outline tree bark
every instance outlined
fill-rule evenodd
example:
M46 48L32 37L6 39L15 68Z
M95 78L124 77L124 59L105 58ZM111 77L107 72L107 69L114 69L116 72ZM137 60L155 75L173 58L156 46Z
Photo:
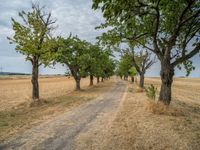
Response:
M38 79L39 69L38 58L34 56L32 62L32 78L31 83L32 81L32 97L33 101L39 100L39 86Z
M169 105L171 101L171 93L172 95L171 88L173 82L174 70L174 69L170 64L170 62L168 63L161 62L161 70L160 74L162 83L161 84L161 88L159 97L159 101L163 102L165 105Z
M97 78L97 83L101 82L100 81L100 78L98 76Z
M105 81L104 80L103 76L101 79L101 82Z
M144 88L144 73L141 73L140 76L140 82L139 86L142 88Z
M90 86L93 86L93 75L90 75Z
M134 83L134 77L131 77L131 82Z
M70 70L74 79L76 83L76 85L75 90L79 91L81 88L80 87L80 83L81 77L79 76L77 71L76 68L70 68Z
M76 78L75 81L76 79L76 89L78 92L81 88L80 87L80 78Z

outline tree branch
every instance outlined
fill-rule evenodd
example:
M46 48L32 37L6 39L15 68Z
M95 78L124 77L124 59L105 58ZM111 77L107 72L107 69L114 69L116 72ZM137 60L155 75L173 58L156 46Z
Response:
M194 2L194 0L190 1L189 0L188 4L182 12L180 16L177 25L176 23L176 27L175 27L172 35L169 39L168 44L169 42L168 49L168 50L172 50L171 49L175 44L177 38L179 34L180 30L184 23L187 23L185 22L189 21L189 19L185 19L183 22L183 19L188 10L189 10ZM167 54L168 52L166 51L165 53Z
M156 52L157 51L158 53L159 49L157 41L157 35L160 23L160 13L159 6L160 0L158 0L158 1L155 8L156 12L156 25L153 32L153 44Z
M173 67L178 66L176 65L180 64L189 59L195 55L200 52L200 43L198 43L196 47L189 53L187 55L183 55L183 56L176 59L172 64Z

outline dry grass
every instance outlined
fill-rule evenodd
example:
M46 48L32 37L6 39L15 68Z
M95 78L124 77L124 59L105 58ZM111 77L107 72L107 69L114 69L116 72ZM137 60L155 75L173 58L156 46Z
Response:
M36 105L30 106L30 102L24 99L17 103L13 109L1 110L0 113L0 142L8 138L12 135L25 130L33 126L49 119L67 111L83 103L93 99L99 96L111 88L114 82L110 80L104 83L90 87L86 86L89 81L88 79L83 80L82 84L84 85L82 91L78 92L77 91L61 93L61 92L67 90L65 89L63 90L58 87L59 83L63 89L66 81L69 85L66 87L73 86L72 82L70 83L71 80L67 81L67 79L63 78L56 78L50 79L44 79L40 80L41 84L48 87L47 92L54 91L60 91L53 95L51 94L46 97L40 102ZM14 80L15 84L21 86L25 85L26 81L17 79L17 81ZM5 100L1 101L1 105L4 105ZM16 94L18 98L21 96ZM5 107L10 108L6 104ZM13 105L14 101L11 99ZM21 92L21 89L17 89ZM24 90L28 92L28 89ZM58 81L58 83L55 82Z
M171 107L169 106L164 105L163 103L150 100L148 100L145 104L146 109L155 114L162 115L177 116L179 116L184 115L182 111Z
M129 84L128 93L122 105L120 105L116 114L117 115L111 114L115 118L109 122L109 121L105 124L102 123L88 131L78 139L78 149L107 150L151 150L149 149L158 150L176 150L195 150L199 149L200 145L200 107L199 103L200 89L200 79L175 79L173 86L173 99L171 104L168 108L162 104L152 101L148 100L144 92L143 93L137 92L137 88L134 84ZM159 86L160 81L155 78L147 78L147 84L155 83Z
M135 88L137 93L143 93L144 91L145 90L139 87L137 87Z
M172 95L173 99L177 99L183 101L187 103L200 104L200 78L192 78L194 79L188 78L174 78L174 80L172 88ZM148 85L152 84L156 86L159 91L160 87L160 82L161 84L160 78L146 78L145 81L146 85Z
M0 111L8 110L17 108L20 105L28 101L30 104L31 100L32 86L30 77L15 77L13 78L9 78L2 80L0 80ZM73 91L75 87L75 83L73 78L61 77L42 77L39 79L40 87L40 95L41 99L46 99L59 96L65 95ZM90 79L86 78L81 80L81 87L83 88L88 86L89 84L89 80Z

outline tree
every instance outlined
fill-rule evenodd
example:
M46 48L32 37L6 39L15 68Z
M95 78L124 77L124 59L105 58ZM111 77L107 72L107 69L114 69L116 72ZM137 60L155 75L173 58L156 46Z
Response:
M85 70L85 66L87 66L87 62L84 61L86 56L88 55L88 51L89 43L83 40L81 40L76 36L77 37L72 37L71 35L66 39L60 37L58 41L59 44L58 49L55 55L55 61L68 66L72 75L76 82L76 90L80 90L80 81L82 77L86 77L87 76L87 72Z
M190 59L200 51L199 33L200 33L200 0L178 0L174 1L168 0L133 0L124 2L124 0L112 1L97 0L93 0L93 8L96 9L101 8L103 15L106 19L106 23L100 27L105 27L112 26L111 32L120 35L120 39L127 39L132 41L154 53L158 58L161 64L161 69L160 74L162 82L161 83L161 88L160 92L159 101L163 102L164 104L169 105L171 101L171 88L173 80L175 66L180 68L180 65L184 65L187 71L187 74L193 69L192 62ZM117 35L115 38L119 39Z
M114 71L116 66L115 63L115 61L113 59L108 56L106 57L107 59L107 61L105 61L103 72L103 73L102 77L104 78L108 78L107 79L114 75Z
M12 26L15 33L13 37L8 37L9 40L12 45L12 43L16 44L16 51L26 56L26 60L31 62L32 66L32 81L31 79L32 85L32 97L33 101L38 100L39 98L39 87L38 78L39 70L39 66L43 64L47 65L50 61L50 54L53 49L53 45L54 40L51 37L51 33L54 28L54 26L55 20L52 19L51 14L44 11L44 7L40 7L40 6L36 4L32 4L32 11L28 12L23 11L19 13L19 17L23 20L19 22L12 18Z
M120 60L118 64L117 75L119 75L121 78L124 77L124 80L128 80L128 77L130 72L129 72L133 65L132 66L132 61L130 56L126 53L126 54L123 55Z
M105 48L100 58L101 62L101 68L102 70L101 75L102 79L112 77L110 76L114 75L114 71L116 66L115 64L115 60L113 58L112 51L110 49L106 48L106 50Z
M94 52L96 57L92 56L95 58L95 63L94 61L95 66L92 71L94 76L97 78L97 83L99 83L99 78L102 77L102 82L104 78L108 78L114 74L115 64L114 60L112 58L111 60L112 54L111 50L107 49L104 49L98 45L94 46L95 50L93 50L93 54Z
M102 70L101 65L102 61L101 63L101 56L103 52L100 47L96 44L97 45L89 44L89 46L87 50L87 51L84 56L84 60L82 61L85 65L83 66L85 66L84 70L88 73L86 74L90 76L90 86L94 85L93 84L94 76L97 77L98 83L99 81L99 77L101 73Z
M134 51L133 49L132 51L128 51L129 55L129 58L130 56L133 64L133 65L137 71L140 76L140 81L139 86L142 88L144 88L144 76L148 68L149 69L156 61L155 56L154 58L150 58L153 57L150 55L152 54L147 51L140 51L137 55Z
M135 67L131 67L129 70L129 73L131 77L131 81L134 82L134 76L138 75L137 74L137 71Z
M140 76L140 82L139 86L142 88L144 88L144 76L146 72L146 70L150 68L156 61L155 62L155 57L153 60L151 57L151 53L150 53L146 51L141 51L137 53L135 53L133 49L130 49L128 48L122 52L125 54L123 55L121 60L119 64L119 74L124 75L126 78L129 74L132 78L130 70L132 68L133 77L137 72Z

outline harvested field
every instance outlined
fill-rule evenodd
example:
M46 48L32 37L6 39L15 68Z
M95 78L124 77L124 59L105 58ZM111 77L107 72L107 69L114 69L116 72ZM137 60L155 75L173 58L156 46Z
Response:
M28 102L31 102L31 98L32 86L30 77L23 78L21 77L14 77L16 78L11 78L1 79L0 82L0 111L11 109L17 107L21 104ZM43 77L39 79L40 93L41 100L42 99L46 99L61 96L73 91L75 87L75 82L73 78L61 77ZM87 87L89 84L89 79L85 78L81 80L81 87Z
M174 78L174 80L172 88L172 95L173 99L178 99L184 102L189 103L191 102L193 104L200 104L200 78ZM160 78L147 78L146 77L145 82L147 86L151 84L155 85L159 91L160 87Z

